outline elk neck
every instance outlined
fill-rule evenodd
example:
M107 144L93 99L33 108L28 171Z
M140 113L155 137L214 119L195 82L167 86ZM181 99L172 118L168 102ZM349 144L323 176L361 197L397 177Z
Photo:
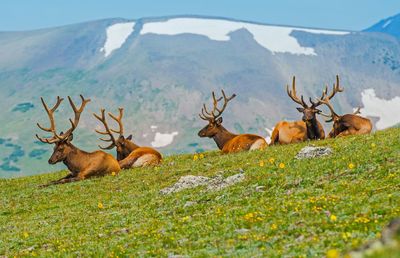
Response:
M131 152L140 147L141 146L136 145L133 141L127 140L126 139L125 144L126 148Z
M231 133L221 125L220 124L219 130L213 137L213 138L217 145L220 150L222 150L225 144L230 140L237 136L236 134Z
M304 123L306 123L307 133L307 138L310 139L320 139L321 137L321 135L316 117L313 117L313 119Z
M76 174L80 172L86 164L86 160L87 161L91 159L87 156L90 154L84 151L83 151L71 144L70 144L69 148L71 148L64 161L63 162L73 174Z

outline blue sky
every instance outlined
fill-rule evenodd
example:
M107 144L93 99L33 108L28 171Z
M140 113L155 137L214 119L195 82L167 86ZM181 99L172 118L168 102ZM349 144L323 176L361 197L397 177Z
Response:
M21 30L26 30L57 26L99 19L119 17L132 19L143 17L188 14L219 16L266 23L337 29L360 30L370 26L384 18L400 13L400 0L195 0L129 0L62 0L0 0L0 31Z

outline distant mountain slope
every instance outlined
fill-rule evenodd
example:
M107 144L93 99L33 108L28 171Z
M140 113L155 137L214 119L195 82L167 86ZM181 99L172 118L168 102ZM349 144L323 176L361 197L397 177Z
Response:
M365 31L370 32L380 32L384 33L389 34L398 38L400 38L400 14L393 16L382 20L370 27L366 29L365 30Z
M18 176L53 170L45 163L53 149L36 141L33 134L40 133L35 122L47 123L39 98L43 96L48 103L53 103L57 95L77 97L80 93L92 99L75 134L74 143L86 150L95 150L100 142L93 129L100 125L91 114L103 107L114 113L120 106L125 108L125 127L139 144L156 146L165 154L200 151L217 148L212 140L198 138L197 131L205 124L197 116L204 101L209 104L211 91L224 88L228 94L235 92L238 96L228 107L223 115L225 127L237 133L248 132L268 136L266 128L271 129L280 119L301 119L295 105L286 95L285 87L296 74L298 90L307 97L319 96L323 86L334 82L337 73L346 92L337 95L333 101L338 113L348 113L361 104L363 114L371 116L379 130L400 123L400 118L395 111L400 109L400 44L396 37L380 33L339 31L269 25L209 17L182 16L178 17L148 18L134 20L110 19L34 31L0 33L0 107L3 111L0 120L0 176ZM60 129L68 126L67 117L71 116L71 108L64 102L56 119Z

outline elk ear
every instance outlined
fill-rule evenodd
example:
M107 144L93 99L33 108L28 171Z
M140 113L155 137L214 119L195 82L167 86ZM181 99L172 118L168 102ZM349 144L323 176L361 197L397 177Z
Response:
M216 122L218 125L222 124L223 120L222 117L219 117L216 121Z
M304 108L301 108L300 107L296 108L298 111L302 113L303 111L304 113Z
M130 135L125 139L129 140L132 140L132 135Z

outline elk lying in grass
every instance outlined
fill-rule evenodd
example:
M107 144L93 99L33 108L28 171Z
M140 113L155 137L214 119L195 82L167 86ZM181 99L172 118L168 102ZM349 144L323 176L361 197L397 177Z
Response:
M304 141L308 139L312 140L321 139L325 139L325 133L322 126L315 116L322 111L316 108L323 103L319 102L314 103L310 97L311 106L307 105L304 100L303 95L299 99L296 92L295 77L293 77L292 86L292 90L289 90L289 85L287 85L287 93L290 98L295 102L303 106L296 109L303 114L302 121L286 122L288 121L281 121L276 124L271 136L271 145L277 143L286 144Z
M71 143L73 139L73 132L76 128L79 122L80 116L84 108L91 99L86 99L81 95L82 104L78 109L68 95L68 99L75 115L74 122L70 118L71 128L64 133L57 134L55 121L54 117L54 113L64 99L58 97L55 105L50 109L46 104L43 98L41 98L42 103L50 121L50 127L48 128L42 127L38 122L37 125L41 130L52 133L53 136L49 138L41 138L36 133L36 136L42 143L55 144L54 150L49 160L49 164L55 164L59 162L63 162L66 165L70 172L67 176L42 186L65 183L82 180L94 176L101 176L115 172L116 173L120 172L120 167L117 161L111 155L101 151L97 151L90 153L83 151L76 147Z
M252 134L243 134L237 135L230 132L222 126L222 121L223 121L221 116L226 107L228 102L236 96L235 94L228 98L226 96L222 89L222 97L217 99L214 92L212 92L213 102L213 110L209 113L204 103L201 114L199 114L200 118L210 123L198 132L199 137L206 137L213 138L217 145L220 150L224 153L230 153L248 150L262 149L266 147L267 144L264 138L260 136ZM222 108L218 108L218 102L223 99L224 102Z
M109 139L100 138L100 140L107 142L111 142L109 146L106 147L98 146L102 149L106 149L108 150L116 147L117 153L117 159L122 169L125 169L135 167L142 167L146 166L159 164L161 162L162 158L161 154L156 150L152 148L148 147L141 147L135 144L132 140L132 134L125 138L123 134L124 133L122 120L123 114L123 108L119 108L119 116L117 117L109 112L108 114L112 119L116 121L119 126L119 130L110 129L106 120L105 111L104 109L101 109L101 115L93 114L104 126L104 131L94 130L100 134L109 136ZM120 134L118 135L120 136L116 139L113 134L114 133Z
M328 136L330 138L338 137L342 136L360 134L369 134L372 129L372 124L370 120L366 118L357 115L360 109L359 108L352 114L346 114L341 116L336 113L333 107L330 102L330 98L326 96L328 89L326 86L323 96L318 100L322 103L326 105L329 109L331 114L330 115L320 114L330 118L325 122L333 122L333 127ZM333 93L339 86L339 78L337 75L336 79L336 83L333 87ZM339 90L343 92L343 89Z

